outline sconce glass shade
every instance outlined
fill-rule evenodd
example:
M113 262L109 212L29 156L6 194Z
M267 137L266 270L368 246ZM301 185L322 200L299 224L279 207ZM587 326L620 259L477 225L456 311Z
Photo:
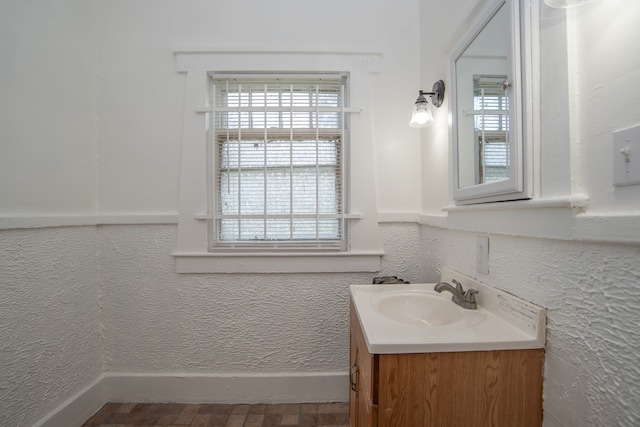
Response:
M416 102L413 108L411 118L409 125L411 127L421 128L422 127L428 127L434 124L435 120L425 98L424 102L420 101L420 100Z
M426 92L422 90L419 91L419 95L412 110L412 114L409 126L412 127L427 127L433 125L435 121L429 106L426 96L430 97L434 107L439 107L443 104L445 89L445 85L443 80L439 80L433 84L432 92Z
M593 0L544 0L547 5L554 8L570 8L582 5L590 2Z

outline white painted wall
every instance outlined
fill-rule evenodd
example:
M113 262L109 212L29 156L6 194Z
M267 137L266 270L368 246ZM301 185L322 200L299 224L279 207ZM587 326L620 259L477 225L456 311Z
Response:
M95 174L96 139L95 135L94 34L93 3L82 0L51 1L47 0L17 1L0 1L0 219L14 220L26 216L94 215L96 207ZM99 323L96 252L97 234L94 227L75 227L59 229L0 230L0 426L29 426L96 379L102 372L102 344Z
M99 210L103 213L138 213L177 212L180 146L185 85L185 74L176 72L173 50L187 48L257 50L309 50L383 52L381 68L370 87L372 104L359 106L373 113L372 143L376 148L377 160L368 167L377 169L378 198L381 211L419 211L420 173L418 132L407 127L412 103L417 94L418 66L418 38L417 1L364 0L309 2L278 0L274 2L202 1L134 0L96 1L97 6L99 161Z
M96 213L95 172L96 140L95 135L94 34L93 3L80 0L66 0L56 1L36 0L25 2L10 0L0 2L0 56L3 60L0 75L0 130L0 216L39 215Z
M640 14L640 4L630 4L623 0L594 0L591 4L567 10L549 8L540 0L540 100L541 123L540 156L541 181L537 187L538 195L545 198L583 194L588 197L587 214L598 215L613 213L635 215L640 209L640 186L614 187L612 183L612 131L640 123L639 109L640 97L637 90L640 73L640 60L637 55L629 55L640 35L640 30L634 23ZM456 42L466 27L463 23L469 16L458 11L489 3L487 0L472 1L448 7L437 0L421 0L422 21L436 14L441 18L421 27L421 61L422 69L420 78L423 86L428 86L439 77L451 86L450 57ZM450 172L448 159L449 133L445 131L449 109L446 104L436 112L443 118L434 129L422 130L424 183L449 181ZM437 214L442 207L452 203L450 188L443 192L442 185L424 185L423 192L423 213ZM592 31L596 27L603 27L602 31Z
M640 210L640 186L612 187L612 131L640 123L640 55L635 54L640 36L640 29L637 24L640 17L640 3L621 0L597 0L588 6L572 10L567 15L567 36L568 52L570 59L568 69L571 134L572 185L576 190L588 194L590 198L590 210L596 212L631 212L637 215ZM602 31L592 31L596 26L600 26Z
M638 422L638 370L632 365L637 351L639 245L571 240L562 233L559 238L519 236L486 213L476 229L490 236L490 275L473 272L475 232L461 231L472 215L444 214L441 208L450 204L448 101L434 113L439 124L425 131L407 128L410 108L419 88L427 89L440 77L450 86L449 63L450 41L476 2L364 0L309 2L253 2L258 14L246 16L246 3L232 1L68 0L25 2L13 1L0 4L0 49L7 64L0 76L3 94L0 104L0 215L4 225L21 216L71 215L62 221L84 226L0 231L0 331L1 353L0 389L9 391L0 408L0 425L31 425L100 377L104 369L108 375L226 374L249 370L256 374L346 373L348 284L371 280L369 275L350 274L304 275L176 275L174 269L175 224L135 225L130 218L143 214L141 222L162 222L176 214L184 78L175 71L174 48L374 48L383 52L383 67L372 83L376 180L380 213L405 219L420 211L438 226L403 223L382 223L381 236L386 253L381 274L398 274L412 282L436 280L440 267L447 266L549 307L549 346L545 386L545 426L630 425ZM542 194L550 197L582 192L590 197L586 215L608 214L588 224L595 237L601 229L623 231L611 214L627 214L625 223L637 227L638 187L610 187L610 168L596 161L608 157L611 131L638 121L638 56L633 56L638 6L622 0L597 0L570 13L542 8ZM342 12L331 31L315 37L307 30L333 12ZM546 217L533 212L521 215L548 230L563 229L565 222L547 226ZM35 220L29 228L52 222Z
M640 243L637 238L640 227L640 186L614 188L612 184L612 131L640 122L640 58L636 53L640 30L635 24L640 18L640 3L617 0L595 0L590 4L567 11L541 7L540 40L541 154L539 196L550 198L583 194L589 198L586 207L576 210L562 209L449 211L445 217L440 209L452 203L451 188L444 189L442 182L450 182L449 153L447 148L450 144L445 111L436 129L423 131L423 211L426 219L422 234L426 264L436 269L447 266L548 308L548 339L544 389L544 427L635 425L639 423L640 371L634 366L640 347L635 325L639 323ZM467 17L460 9L475 7L475 0L450 6L436 0L422 0L421 5L422 22L437 14L440 18L421 28L423 41L421 78L423 86L443 75L449 76L449 57L453 41L464 27L458 24ZM489 275L477 273L475 269L475 240L478 235L490 236ZM614 239L628 244L613 243Z
M298 376L332 374L346 381L348 365L348 283L370 282L371 274L288 275L176 275L173 257L178 191L185 76L176 72L174 49L188 47L256 49L361 50L383 52L381 71L372 78L370 110L374 116L371 143L378 155L375 164L380 212L417 213L420 208L419 134L406 126L418 86L418 1L328 1L311 4L293 1L253 2L253 14L247 12L247 4L230 1L90 1L20 2L16 0L1 4L0 48L6 65L1 75L0 216L2 309L0 389L4 390L0 416L1 425L28 426L40 420L47 425L77 425L77 417L104 399L119 399L151 378L169 375L204 377L233 374ZM416 223L397 226L390 224L381 229L382 238L390 241L381 274L397 274L415 282L423 275L419 251L419 227Z

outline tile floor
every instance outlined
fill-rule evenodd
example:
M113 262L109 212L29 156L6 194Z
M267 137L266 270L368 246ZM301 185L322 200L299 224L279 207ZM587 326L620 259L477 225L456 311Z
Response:
M313 427L349 427L349 403L319 403L285 404L180 404L168 403L164 404L136 403L107 403L82 426L85 427L140 427L144 426L167 427L276 427L284 426Z

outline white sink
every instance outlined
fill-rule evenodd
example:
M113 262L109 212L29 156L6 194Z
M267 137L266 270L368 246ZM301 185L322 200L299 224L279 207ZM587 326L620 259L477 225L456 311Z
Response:
M427 326L433 327L446 325L454 323L462 319L463 314L462 309L453 303L450 299L444 299L438 294L434 292L414 290L405 290L403 291L390 291L379 294L372 301L374 309L385 317L398 322L414 325Z
M541 348L545 345L546 310L536 305L443 267L441 280L451 283L452 279L460 281L465 289L473 288L481 291L476 297L478 309L465 309L453 303L449 292L436 293L433 289L435 284L351 285L350 290L355 312L362 327L369 353L377 354L503 350Z

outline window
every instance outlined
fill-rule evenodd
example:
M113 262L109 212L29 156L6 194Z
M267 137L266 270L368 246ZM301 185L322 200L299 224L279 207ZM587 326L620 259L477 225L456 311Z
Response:
M509 175L510 153L508 140L509 136L509 99L503 87L503 83L508 76L484 76L474 76L474 109L476 113L474 117L474 132L477 143L478 175L476 179L476 183L485 183L507 179Z
M348 116L344 109L348 99L348 81L346 75L253 75L209 73L212 110L210 124L211 146L210 170L213 182L209 194L209 250L271 250L299 248L322 250L344 251L346 247L346 234L345 204L347 188L344 170L348 139Z
M323 51L215 50L176 50L176 70L185 77L177 235L174 256L178 273L299 273L378 272L383 252L378 234L375 164L372 124L371 96L382 55L374 52Z

